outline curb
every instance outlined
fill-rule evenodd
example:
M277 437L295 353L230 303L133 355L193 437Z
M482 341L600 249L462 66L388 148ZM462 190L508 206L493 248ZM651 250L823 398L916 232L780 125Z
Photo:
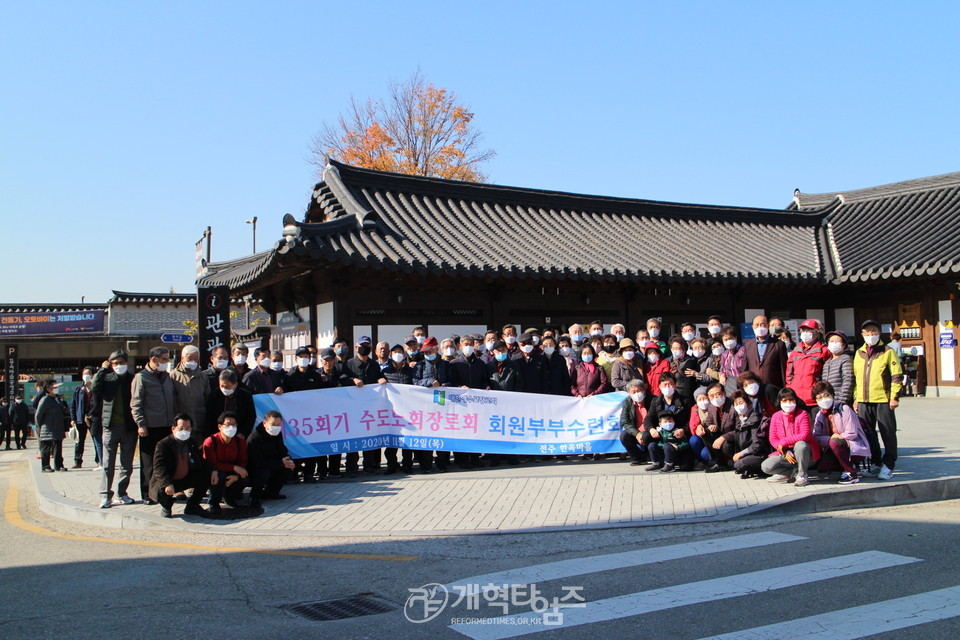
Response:
M124 512L123 506L104 509L70 499L53 490L49 481L35 465L29 465L35 482L40 510L55 517L79 523L124 530L183 531L223 535L258 536L371 537L451 537L479 535L523 534L724 522L742 518L799 515L849 509L885 507L960 498L960 476L853 486L839 486L810 493L779 497L769 502L714 515L679 519L635 520L567 526L553 526L519 529L438 531L434 530L420 531L372 530L362 531L248 531L218 527L199 518L194 522L180 518L168 519L138 512Z

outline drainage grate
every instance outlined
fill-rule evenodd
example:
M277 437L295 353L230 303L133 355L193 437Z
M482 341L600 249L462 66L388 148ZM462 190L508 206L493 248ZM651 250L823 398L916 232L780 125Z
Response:
M308 603L302 603L280 607L300 617L315 621L324 621L339 620L383 613L399 609L397 606L370 593L366 593L344 598Z

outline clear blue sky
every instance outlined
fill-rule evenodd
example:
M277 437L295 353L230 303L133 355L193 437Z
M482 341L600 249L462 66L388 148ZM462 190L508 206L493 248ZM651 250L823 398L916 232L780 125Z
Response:
M0 23L0 227L4 267L0 302L105 302L112 290L193 292L193 245L207 225L213 226L213 260L233 259L251 251L251 229L243 220L258 215L258 249L279 239L283 213L301 215L316 177L306 160L312 134L344 108L350 96L380 96L391 78L403 79L420 65L429 80L455 91L476 113L475 122L498 155L488 167L492 183L662 200L783 208L796 187L809 193L849 189L960 170L957 108L960 6L957 2L560 3L555 2L419 3L250 2L32 2L6 3Z

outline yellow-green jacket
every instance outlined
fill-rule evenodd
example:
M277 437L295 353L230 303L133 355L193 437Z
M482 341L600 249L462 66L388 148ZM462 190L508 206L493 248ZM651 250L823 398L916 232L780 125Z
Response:
M855 383L854 398L855 402L882 403L888 403L892 399L898 398L902 388L903 378L902 368L898 357L895 351L880 341L872 350L871 356L867 359L867 345L863 345L856 351L853 364L853 371Z

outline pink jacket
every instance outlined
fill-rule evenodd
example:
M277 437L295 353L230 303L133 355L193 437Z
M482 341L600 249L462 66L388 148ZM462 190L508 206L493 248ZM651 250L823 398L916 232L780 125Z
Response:
M811 451L813 461L819 460L821 453L820 447L811 430L808 413L798 408L788 415L781 410L776 412L771 419L770 426L769 440L771 445L775 450L771 455L779 455L777 448L781 446L792 448L797 442L804 441L808 444Z

